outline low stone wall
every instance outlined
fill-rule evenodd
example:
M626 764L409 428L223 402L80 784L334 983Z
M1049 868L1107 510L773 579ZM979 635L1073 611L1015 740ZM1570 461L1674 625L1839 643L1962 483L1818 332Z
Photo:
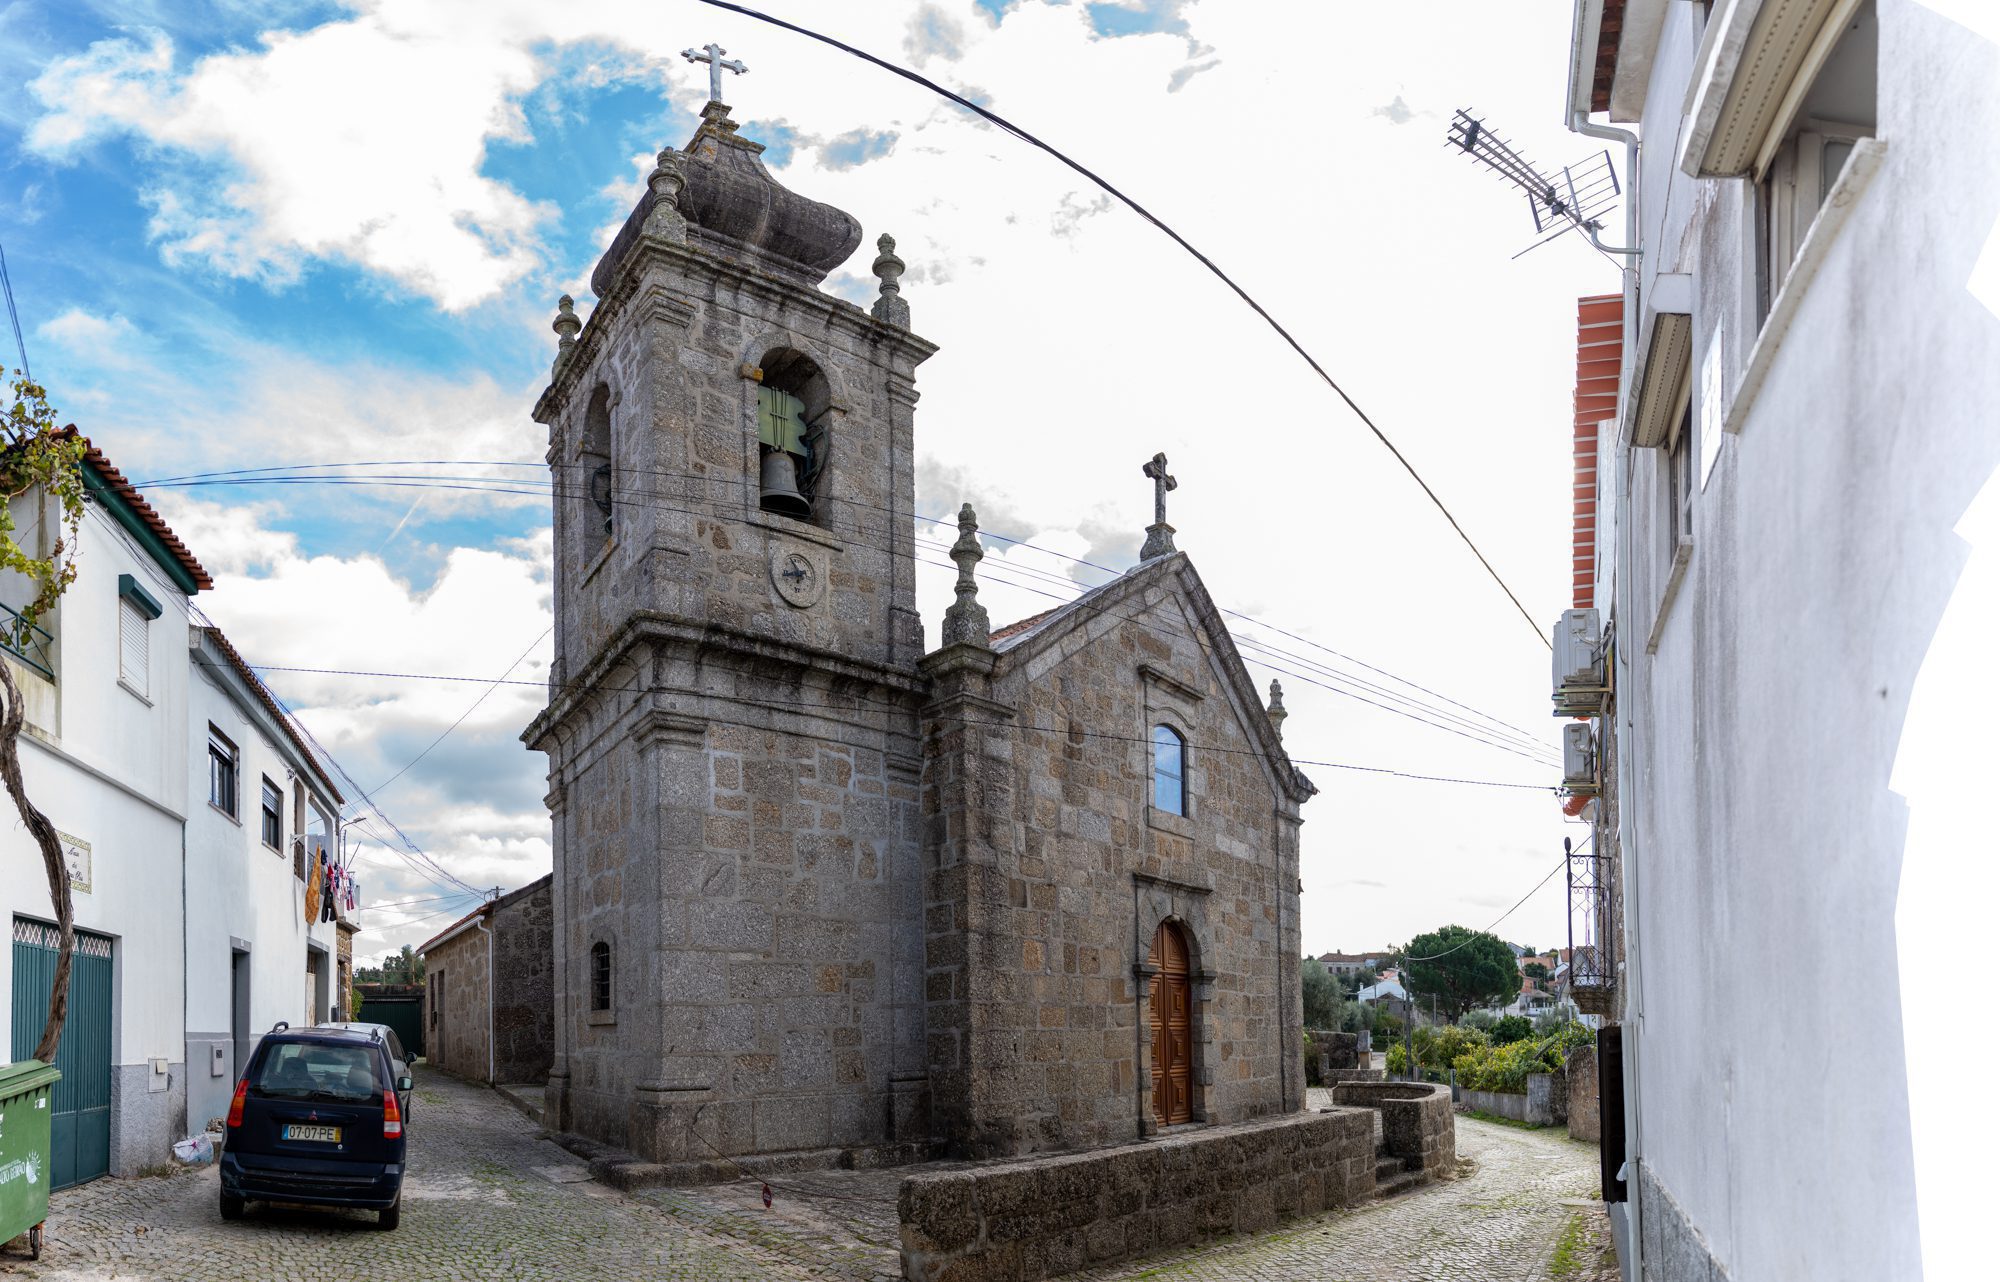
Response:
M1412 1082L1346 1082L1333 1087L1333 1098L1337 1104L1379 1109L1383 1119L1383 1146L1390 1155L1402 1158L1409 1169L1421 1169L1429 1179L1452 1179L1456 1168L1454 1113L1450 1090L1447 1086Z
M1567 1065L1568 1094L1569 1098L1568 1132L1574 1138L1594 1143L1601 1142L1601 1126L1599 1117L1597 1063L1595 1046L1575 1047L1568 1056Z
M1526 1081L1529 1111L1531 1115L1545 1117L1551 1124L1567 1122L1569 1109L1567 1072L1529 1074Z
M1545 1125L1550 1121L1545 1117L1531 1117L1528 1096L1520 1093L1474 1091L1462 1088L1460 1092L1460 1105L1466 1109L1525 1123Z
M1138 1144L914 1175L903 1180L899 1199L904 1277L912 1282L1027 1282L1220 1234L1262 1231L1284 1220L1366 1200L1376 1191L1372 1117L1360 1108L1338 1108L1175 1134ZM1450 1149L1448 1099L1445 1149ZM1384 1109L1385 1137L1392 1130Z

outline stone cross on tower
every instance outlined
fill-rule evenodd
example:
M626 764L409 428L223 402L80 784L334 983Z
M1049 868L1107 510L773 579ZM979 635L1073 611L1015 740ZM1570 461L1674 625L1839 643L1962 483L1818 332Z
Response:
M683 57L690 62L708 65L710 82L709 102L722 102L722 71L727 70L740 75L748 72L747 66L738 60L723 61L726 50L712 42L699 52L692 48L683 51Z
M1177 480L1167 472L1167 455L1158 453L1142 467L1143 474L1154 481L1155 495L1155 522L1147 528L1147 537L1141 552L1141 561L1175 553L1176 549L1173 540L1174 529L1166 521L1166 493L1177 488Z

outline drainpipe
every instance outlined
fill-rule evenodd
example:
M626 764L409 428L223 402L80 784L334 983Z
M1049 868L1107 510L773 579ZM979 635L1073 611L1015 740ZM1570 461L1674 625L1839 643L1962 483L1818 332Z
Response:
M1624 322L1621 352L1620 415L1636 358L1636 341L1639 330L1639 267L1643 251L1639 210L1639 137L1633 131L1590 122L1589 100L1579 103L1575 96L1585 58L1595 59L1585 46L1585 18L1591 0L1575 0L1573 11L1570 88L1566 104L1569 130L1583 136L1620 143L1625 148L1625 247L1604 246L1594 227L1587 230L1592 245L1623 257ZM1635 980L1640 967L1638 932L1631 929L1639 900L1635 893L1632 807L1637 799L1629 787L1634 776L1629 745L1622 745L1617 755L1619 825L1619 874L1626 911L1628 1012L1644 1040L1643 1009ZM1627 1113L1627 1212L1631 1267L1627 1277L1644 1278L1642 1219L1648 1210L1642 1205L1635 1163L1644 1155L1637 1054L1626 1057ZM1614 568L1614 608L1620 605L1629 585L1630 501L1629 449L1621 431L1612 451L1613 485L1617 500L1616 556ZM1619 695L1613 706L1613 734L1617 734L1631 669L1630 648L1621 634L1615 650ZM1632 622L1630 611L1618 610L1621 624Z
M497 943L492 932L487 930L483 914L473 920L475 925L486 936L489 965L487 1042L488 1040L488 1072L487 1079L489 1086L498 1085L495 1081L495 1053L496 1031L494 1023L494 956Z

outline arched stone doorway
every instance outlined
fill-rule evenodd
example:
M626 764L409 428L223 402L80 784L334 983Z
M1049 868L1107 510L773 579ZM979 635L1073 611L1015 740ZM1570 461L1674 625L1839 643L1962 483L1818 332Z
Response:
M1193 1115L1193 1026L1190 951L1185 934L1175 921L1163 920L1156 931L1149 961L1155 972L1151 979L1149 1007L1152 1042L1152 1110L1156 1121L1163 1126L1191 1122Z

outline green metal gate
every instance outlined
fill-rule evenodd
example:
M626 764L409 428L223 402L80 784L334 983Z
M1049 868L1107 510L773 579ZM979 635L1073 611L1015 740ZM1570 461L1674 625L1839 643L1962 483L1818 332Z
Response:
M360 1022L379 1023L394 1029L406 1052L415 1057L426 1054L425 1047L422 998L418 995L396 995L362 994L359 1001L359 1008L353 1018Z
M72 961L68 1007L55 1067L64 1074L52 1093L52 1188L59 1189L108 1174L111 1084L112 939L77 930ZM24 1060L33 1055L49 1010L60 934L54 925L18 917L13 920L12 1059Z

